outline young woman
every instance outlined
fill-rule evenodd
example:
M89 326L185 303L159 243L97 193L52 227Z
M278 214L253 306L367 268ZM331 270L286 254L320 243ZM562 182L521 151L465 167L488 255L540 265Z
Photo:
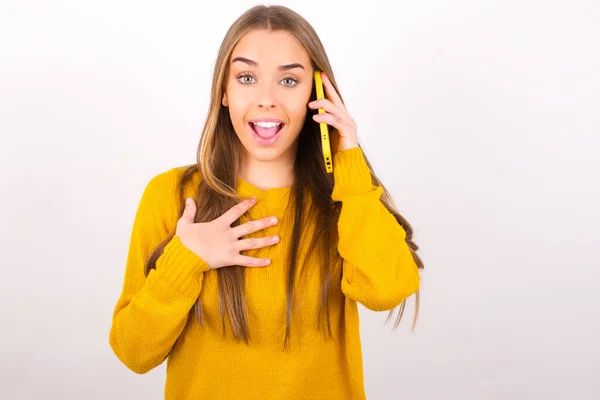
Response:
M175 167L154 176L145 188L134 220L122 292L113 314L110 343L117 357L131 370L144 374L168 358L165 399L365 399L357 302L372 310L391 310L400 305L397 325L408 297L419 292L421 261L415 252L411 226L398 212L359 146L356 127L339 94L326 53L314 29L302 17L287 8L258 6L244 13L230 28L221 46L214 71L210 109L200 142L197 165ZM325 122L331 126L334 172L328 175L323 161L318 122ZM322 70L327 99L316 100L313 78L315 69ZM318 107L327 111L319 116Z

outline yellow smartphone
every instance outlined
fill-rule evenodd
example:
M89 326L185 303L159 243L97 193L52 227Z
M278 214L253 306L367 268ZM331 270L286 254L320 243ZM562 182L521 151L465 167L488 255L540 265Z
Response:
M327 173L333 173L333 165L331 153L331 148L330 144L328 127L327 123L323 122L319 123L320 127L321 138L323 155L326 169ZM324 90L322 80L321 71L314 71L314 77L316 92L317 99L325 98ZM326 113L324 109L319 108L317 113L321 114Z

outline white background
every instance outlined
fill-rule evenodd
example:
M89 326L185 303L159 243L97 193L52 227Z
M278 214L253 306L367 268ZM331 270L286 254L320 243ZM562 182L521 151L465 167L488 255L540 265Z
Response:
M425 0L356 3L306 0L283 2L308 19L322 38L365 151L405 217L412 223L424 263L421 312L416 331L410 332L414 297L398 331L383 323L387 314L361 310L366 392L369 399L600 399L600 291L600 211L600 137L600 7L596 1L472 0L441 1ZM255 3L244 1L52 1L2 0L0 7L0 223L1 261L0 398L5 399L159 399L163 396L164 364L143 376L131 372L114 357L108 342L111 314L120 293L131 226L143 188L151 177L174 166L193 163L208 104L212 69L221 40L230 24Z

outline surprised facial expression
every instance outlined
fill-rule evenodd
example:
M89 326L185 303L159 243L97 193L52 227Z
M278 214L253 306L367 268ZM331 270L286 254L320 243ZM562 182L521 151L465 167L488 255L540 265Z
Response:
M305 120L313 82L313 70L309 55L297 38L287 31L254 30L244 35L235 47L231 56L225 92L222 101L224 106L228 107L233 127L244 148L244 155L263 161L269 161L282 157L293 161L297 147L297 139Z

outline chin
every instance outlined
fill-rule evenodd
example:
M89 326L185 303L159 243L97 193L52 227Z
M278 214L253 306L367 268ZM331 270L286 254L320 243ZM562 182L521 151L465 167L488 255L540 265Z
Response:
M283 152L276 148L267 148L269 149L262 148L256 149L258 148L252 148L250 149L246 148L246 152L247 152L249 156L256 160L263 162L267 162L275 160L280 157Z

